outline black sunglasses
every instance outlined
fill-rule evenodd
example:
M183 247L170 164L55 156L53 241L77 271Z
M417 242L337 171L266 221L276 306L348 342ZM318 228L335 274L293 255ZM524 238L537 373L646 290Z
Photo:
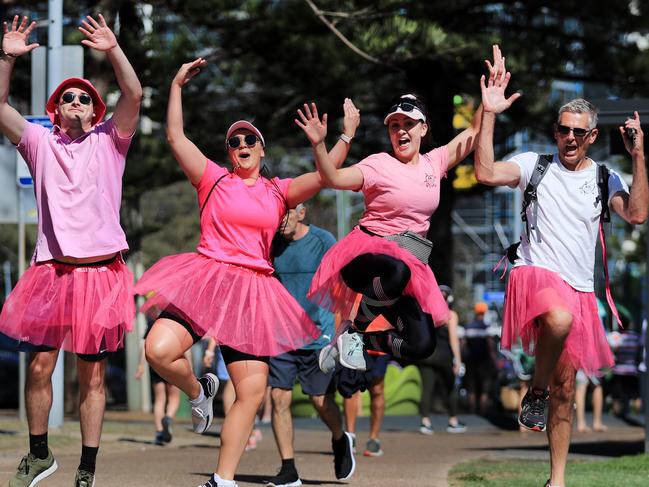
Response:
M77 97L81 104L86 105L90 105L92 102L92 97L86 93L76 94L71 92L67 92L62 95L61 99L63 103L67 104L73 102Z
M229 138L227 142L230 148L234 149L239 147L241 145L242 139L246 146L251 147L255 145L259 139L256 135L252 134L248 134L242 137L240 136L234 136Z
M410 102L405 101L401 101L390 108L389 113L391 113L401 108L401 110L406 112L410 112L416 109L421 110L422 109L415 104Z
M578 127L574 128L563 125L557 125L556 130L559 134L564 135L568 135L572 130L574 137L578 138L582 138L588 135L593 129L586 129Z

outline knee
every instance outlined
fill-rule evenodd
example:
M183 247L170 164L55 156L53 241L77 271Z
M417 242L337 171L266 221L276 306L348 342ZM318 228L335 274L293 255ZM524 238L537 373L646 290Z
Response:
M54 368L56 361L50 361L39 353L35 355L29 364L29 381L31 384L35 384L41 387L49 384Z
M159 344L147 339L145 342L145 356L148 363L155 369L166 363L170 362L167 350Z
M572 314L565 310L561 309L552 309L541 316L542 325L546 326L551 330L553 334L564 337L568 335L571 329L573 321L573 317Z
M278 413L282 413L288 411L291 405L292 391L288 391L283 389L277 388L271 388L271 398L273 410Z
M91 372L87 374L79 374L79 386L82 393L85 392L99 393L103 394L105 390L104 385L104 377L103 368L100 368L100 370L96 370ZM97 363L98 368L101 367Z

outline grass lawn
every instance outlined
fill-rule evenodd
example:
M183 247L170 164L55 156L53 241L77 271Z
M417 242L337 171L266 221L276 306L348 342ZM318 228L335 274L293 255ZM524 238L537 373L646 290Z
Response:
M514 460L475 460L458 465L452 469L449 475L449 482L452 487L543 487L549 476L549 463L544 461ZM605 460L582 460L570 461L568 466L566 482L569 487L645 487L649 486L649 455L637 455Z

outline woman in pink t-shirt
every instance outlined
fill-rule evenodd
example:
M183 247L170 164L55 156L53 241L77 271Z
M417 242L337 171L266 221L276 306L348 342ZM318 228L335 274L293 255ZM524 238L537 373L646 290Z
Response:
M221 448L215 475L203 485L207 487L234 485L234 474L253 426L255 415L264 397L267 382L269 357L299 348L317 338L319 331L303 309L274 276L270 258L271 244L286 211L316 194L323 187L317 171L291 179L267 178L261 172L261 161L264 156L265 142L262 133L250 122L241 120L231 125L226 134L226 148L233 170L228 171L209 160L184 134L181 89L206 63L201 57L181 67L171 85L167 118L167 137L175 157L197 192L200 211L201 236L197 252L170 256L162 259L147 271L136 285L136 293L150 297L142 309L156 319L146 339L145 346L147 360L159 375L185 392L191 400L194 431L204 433L212 422L212 402L218 388L218 380L214 374L208 374L197 380L183 354L204 335L214 337L220 345L221 351L236 392L236 399L225 419L221 432ZM345 126L348 136L353 137L359 121L358 112L349 99L345 101ZM342 164L348 151L348 144L340 140L329 154L336 165Z
M357 227L326 254L313 280L309 294L311 299L346 317L351 317L359 294L361 298L353 322L347 320L339 327L334 341L320 353L320 367L328 371L338 362L351 369L365 370L363 347L410 359L422 359L431 355L435 347L434 326L445 324L450 312L427 263L430 246L423 238L428 230L429 219L439 204L441 178L473 150L480 127L482 107L478 108L471 126L460 133L446 145L424 154L420 153L422 140L429 131L425 106L417 95L407 94L398 98L390 107L384 120L393 152L371 155L351 167L338 169L332 164L323 141L327 133L326 116L321 120L309 113L302 113L296 122L304 131L313 146L318 170L327 187L364 192L366 207ZM498 47L494 46L494 65L486 61L488 68L493 73L503 65ZM391 326L386 326L385 321L372 323L381 314Z

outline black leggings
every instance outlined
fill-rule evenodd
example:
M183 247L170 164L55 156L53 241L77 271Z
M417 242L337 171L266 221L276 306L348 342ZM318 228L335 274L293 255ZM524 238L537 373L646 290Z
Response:
M434 352L436 341L432 317L423 311L415 299L410 296L402 296L411 276L410 270L405 263L388 255L378 254L361 254L341 269L341 276L349 288L363 295L354 324L356 329L363 332L374 318L381 313L396 330L364 333L364 343L366 348L388 353L396 357L414 360L426 358Z

